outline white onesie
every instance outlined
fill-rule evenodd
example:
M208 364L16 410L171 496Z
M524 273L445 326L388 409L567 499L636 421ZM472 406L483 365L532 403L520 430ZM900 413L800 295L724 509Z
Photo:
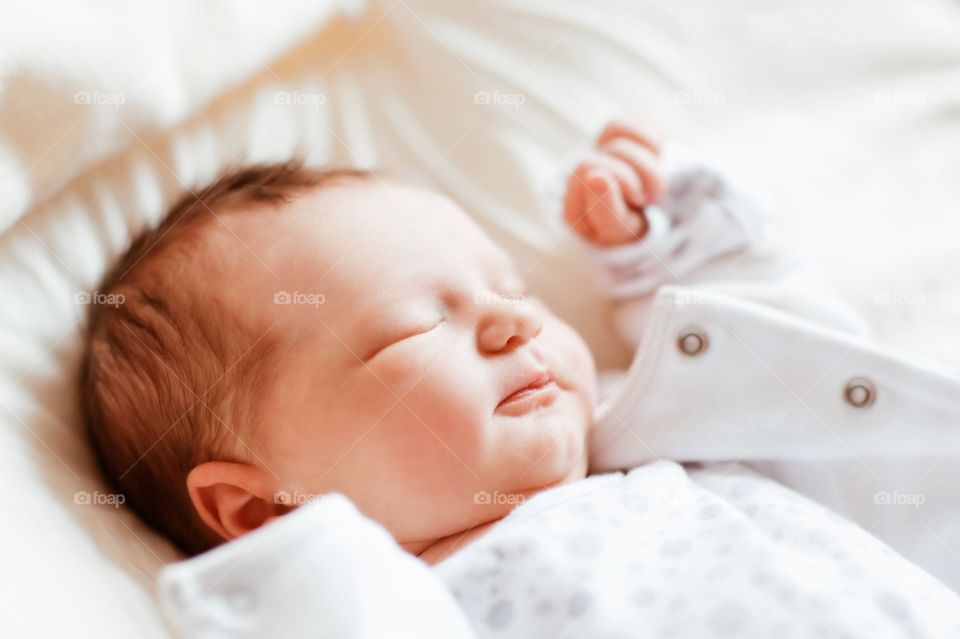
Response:
M851 522L741 466L716 464L687 471L673 462L656 462L628 472L599 475L537 495L503 519L488 534L434 567L459 601L478 637L530 639L563 637L567 639L747 637L960 637L960 598Z

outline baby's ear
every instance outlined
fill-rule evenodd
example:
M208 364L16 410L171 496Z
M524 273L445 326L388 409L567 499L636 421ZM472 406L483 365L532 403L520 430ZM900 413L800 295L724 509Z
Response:
M273 483L263 469L245 463L214 461L200 464L192 469L187 478L186 484L193 506L204 523L226 540L231 540L259 527L288 511L289 507L277 502Z

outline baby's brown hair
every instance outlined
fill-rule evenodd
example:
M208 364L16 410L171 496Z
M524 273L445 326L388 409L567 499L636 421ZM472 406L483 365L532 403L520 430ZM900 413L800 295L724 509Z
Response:
M87 429L100 464L110 482L143 519L191 556L216 546L223 540L204 524L193 508L186 486L186 477L196 465L213 460L246 461L258 435L258 388L267 383L280 344L278 336L257 329L235 309L228 308L203 287L197 252L211 249L211 238L223 215L263 214L307 191L344 179L369 177L364 171L311 169L294 162L256 165L229 172L201 191L184 195L169 211L161 224L138 237L105 277L94 300L108 300L110 304L91 304L81 376L81 397Z

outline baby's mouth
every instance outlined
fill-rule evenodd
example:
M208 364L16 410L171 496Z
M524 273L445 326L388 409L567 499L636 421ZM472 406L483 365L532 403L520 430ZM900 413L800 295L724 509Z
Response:
M526 413L530 411L553 402L560 390L553 375L548 371L541 371L507 396L497 405L495 412L514 416Z

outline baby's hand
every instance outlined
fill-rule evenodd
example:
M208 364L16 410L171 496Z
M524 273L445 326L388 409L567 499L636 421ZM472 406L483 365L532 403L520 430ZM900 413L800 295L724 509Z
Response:
M659 157L659 145L650 133L630 123L613 122L608 124L596 141L596 150L591 151L576 167L569 179L564 202L564 220L571 229L585 239L601 246L611 246L638 240L646 234L648 226L642 208L656 202L660 196L663 187Z

